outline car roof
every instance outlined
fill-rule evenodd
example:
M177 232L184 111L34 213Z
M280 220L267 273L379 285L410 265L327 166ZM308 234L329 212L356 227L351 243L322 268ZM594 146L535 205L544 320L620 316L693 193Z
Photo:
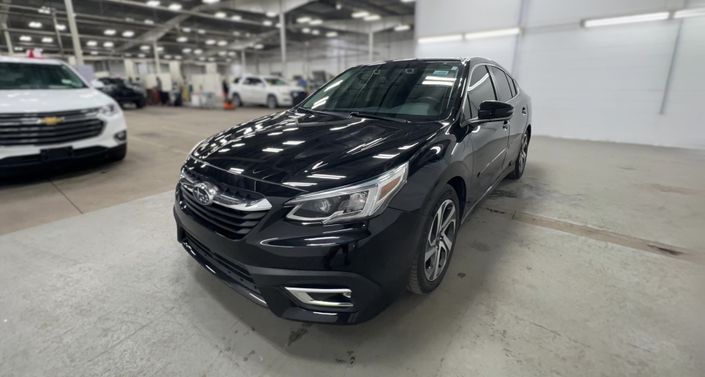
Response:
M45 64L60 65L65 63L56 59L36 58L18 57L0 56L0 62L5 63L11 63L34 64Z

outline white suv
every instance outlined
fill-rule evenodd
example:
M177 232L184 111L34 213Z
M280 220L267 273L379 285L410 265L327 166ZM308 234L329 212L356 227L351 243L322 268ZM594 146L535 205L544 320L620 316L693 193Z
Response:
M0 57L0 176L23 172L28 168L61 161L81 159L121 160L125 157L127 146L126 123L120 106L111 98L93 87L68 65L58 60L26 58Z
M298 86L292 85L280 78L272 76L243 76L234 80L230 90L230 96L235 106L240 106L243 104L250 104L265 105L270 108L275 108L281 106L289 107L297 104L303 100L307 95L304 89Z

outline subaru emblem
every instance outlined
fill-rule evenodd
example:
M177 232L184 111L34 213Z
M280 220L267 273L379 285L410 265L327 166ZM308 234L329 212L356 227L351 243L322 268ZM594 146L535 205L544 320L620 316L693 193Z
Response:
M210 183L206 182L201 182L193 186L192 192L195 198L198 203L205 206L209 205L213 203L214 199L218 193L218 188L214 185Z

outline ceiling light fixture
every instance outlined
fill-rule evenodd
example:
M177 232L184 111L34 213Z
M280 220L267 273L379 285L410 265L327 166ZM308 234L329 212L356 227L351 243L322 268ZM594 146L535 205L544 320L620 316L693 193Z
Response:
M191 28L185 27L181 29L183 30L182 31L186 33L190 33L191 32Z
M85 44L89 47L93 47L97 46L97 41L93 40L90 40Z
M202 34L202 35L206 33L204 29L198 29L197 32L198 34Z
M216 41L212 39L206 40L206 45L212 45L216 44Z
M366 11L356 11L358 12L354 12L351 14L352 18L362 18L366 17L370 15L370 13Z
M25 42L30 42L32 41L32 37L27 35L21 35L19 38L20 41Z
M309 24L314 26L316 25L320 25L324 22L323 21L322 19L314 19L310 21L309 20Z
M223 40L221 40L217 42L217 45L223 47L221 46L225 46L227 45L227 41Z
M51 8L50 8L46 6L43 6L38 9L38 13L43 14L51 14Z
M330 31L326 33L326 37L333 38L333 37L337 37L338 35L339 34L335 31Z
M217 18L226 18L227 16L227 14L226 13L222 11L219 11L214 14L214 16Z
M114 47L114 43L110 41L107 41L103 43L103 47L107 48L111 48Z
M44 37L41 39L42 43L51 43L53 42L53 38L51 37Z
M96 51L90 51L90 54L96 56L94 55L98 55L98 52Z
M312 31L311 29L311 34L315 35L319 35L320 33L321 32L317 29L313 29Z
M199 55L203 53L203 50L201 49L197 49L193 51L193 53Z
M146 2L146 5L152 7L158 7L160 5L160 1L156 0L150 0Z
M188 41L188 38L184 36L181 36L177 38L176 41L180 43L184 43Z
M141 53L137 55L139 56L137 57L141 58L145 58L146 55L142 53Z
M42 23L37 21L32 21L28 23L28 26L31 28L36 28L34 29L42 28Z
M141 47L140 45L140 50L144 51L148 51L150 50L150 46L148 45L142 45Z
M371 14L371 15L364 17L364 21L376 21L381 19L381 16L377 14Z
M448 35L428 37L423 37L418 39L419 44L434 43L449 42L462 40L463 35L461 34L455 34L451 35Z
M398 32L410 30L410 25L406 24L401 24L394 27L394 31L396 31Z
M686 18L692 17L705 16L705 8L695 8L691 9L685 9L679 10L674 13L673 17L677 19Z
M242 16L237 14L230 16L230 19L234 21L238 21L242 20Z
M302 32L307 34L311 32L311 29L306 27L307 28L303 28L302 31Z
M154 21L150 19L145 19L144 22L145 24L152 25L154 24Z
M277 16L278 14L276 12L268 11L270 12L266 12L266 16L272 18Z
M516 27L514 28L502 29L489 31L475 32L465 34L465 39L468 40L480 39L496 37L509 36L516 35L520 34L520 28Z
M126 38L130 38L134 36L135 35L134 31L130 30L127 30L122 32L122 36Z
M104 32L104 34L108 36L112 36L116 34L116 30L114 29L106 29Z
M66 25L62 24L56 24L55 26L56 30L61 31L65 31L66 29Z
M268 20L265 20L261 23L265 26L271 26L273 25L272 21Z
M582 24L585 28L615 25L622 24L637 23L642 22L659 21L669 19L669 12L657 12L655 13L642 14L616 17L583 20Z
M192 52L192 49L190 48L186 48L182 49L182 51L183 53L188 54Z
M299 23L309 23L307 22L311 21L311 17L305 16L304 17L300 17L296 19L296 22Z
M206 4L213 4L218 2L221 0L203 0L202 2Z
M169 9L173 11L178 11L182 9L182 5L179 3L172 3L168 6L168 10Z
M256 49L263 49L264 47L264 45L262 44L255 44L253 47Z

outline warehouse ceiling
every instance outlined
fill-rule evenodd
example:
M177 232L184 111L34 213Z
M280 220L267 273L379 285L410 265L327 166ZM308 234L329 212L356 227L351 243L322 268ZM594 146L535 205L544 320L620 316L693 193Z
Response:
M384 32L407 31L412 27L414 15L414 2L393 0L238 0L73 0L77 25L84 54L87 59L110 59L126 57L149 58L154 56L154 48L165 59L227 62L235 58L241 50L263 53L280 49L279 10L284 9L287 45L300 45L371 32ZM0 0L0 27L7 30L16 53L29 48L43 48L46 54L72 54L73 50L64 0ZM0 38L4 51L8 47L5 38Z

